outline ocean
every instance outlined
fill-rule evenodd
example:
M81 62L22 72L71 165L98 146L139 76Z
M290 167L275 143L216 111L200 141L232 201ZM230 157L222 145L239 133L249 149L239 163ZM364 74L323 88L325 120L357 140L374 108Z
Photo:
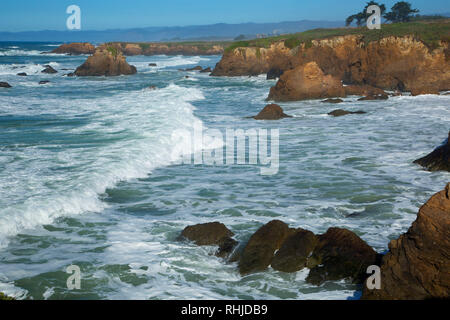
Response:
M214 256L215 249L177 241L178 234L188 225L220 220L234 232L237 240L244 242L262 225L274 219L321 234L331 227L349 228L379 252L387 251L388 242L406 231L415 219L418 209L450 180L450 174L445 172L430 173L413 164L414 160L429 153L447 137L450 126L450 96L397 96L385 101L366 102L350 96L338 107L314 100L279 104L292 117L278 121L256 121L247 117L256 115L265 106L269 88L277 83L262 76L225 78L178 70L195 66L214 67L221 56L134 56L126 59L139 70L134 76L84 78L66 77L88 57L45 54L59 44L53 43L10 43L0 43L0 80L10 83L14 88L0 90L0 291L23 299L356 299L360 288L344 280L316 286L304 282L309 270L287 275L273 270L241 277L235 265ZM172 135L175 130L193 130L197 124L224 132L228 129L256 129L279 130L279 171L272 175L261 175L261 165L176 163L182 153L173 142ZM81 290L68 290L66 268L71 265L79 266L81 273ZM368 113L334 118L326 114L337 108ZM57 70L56 74L41 73L47 63ZM50 80L49 84L39 85L41 80ZM16 76L20 72L27 72L27 77Z

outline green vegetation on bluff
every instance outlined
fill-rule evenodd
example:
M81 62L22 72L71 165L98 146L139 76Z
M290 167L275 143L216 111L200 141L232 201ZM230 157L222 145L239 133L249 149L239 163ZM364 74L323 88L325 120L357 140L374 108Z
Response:
M315 29L295 34L244 41L238 41L231 44L226 50L227 52L239 47L250 47L267 48L274 43L284 40L287 47L291 49L305 43L308 48L312 40L319 40L338 36L353 35L361 35L366 44L370 42L379 40L391 36L403 36L410 35L423 42L430 48L435 48L439 40L449 41L450 37L450 19L444 19L442 20L416 21L405 23L383 24L380 30L370 30L366 27L350 28L322 29Z
M10 301L15 299L10 297L9 297L0 292L0 300L6 301Z

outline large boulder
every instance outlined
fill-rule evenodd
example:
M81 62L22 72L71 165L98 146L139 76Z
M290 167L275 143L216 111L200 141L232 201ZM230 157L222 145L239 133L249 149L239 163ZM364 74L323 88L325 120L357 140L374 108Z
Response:
M8 83L6 82L0 82L0 88L9 88L13 87Z
M396 240L392 240L389 245L389 253L383 257L381 267L381 290L369 290L365 285L362 299L375 299L390 300L394 299L403 300L446 299L450 298L450 184L447 184L446 189L432 196L420 209L416 220L408 231Z
M277 252L274 257L271 265L273 269L284 272L290 273L299 271L306 267L308 258L313 251L317 244L318 240L317 236L310 231L302 229L298 229L284 241L281 247Z
M213 222L211 223L200 224L196 225L187 227L182 231L180 239L186 239L195 243L196 245L203 246L221 245L225 239L234 236L233 232L228 229L224 224L217 222Z
M90 56L83 65L79 66L75 71L75 75L80 76L108 76L131 75L137 73L136 67L128 64L125 58L116 48L112 47L105 47L107 49L97 50L94 55Z
M265 107L259 114L254 117L255 120L278 120L284 118L290 118L292 117L286 114L285 114L283 110L279 105L275 104L270 104L265 106Z
M285 72L280 78L276 85L270 89L268 100L283 101L291 101L326 98L341 97L345 97L345 90L340 80L330 75L325 75L316 62L311 62L306 64Z
M239 270L242 275L263 271L272 263L275 251L279 249L287 237L293 233L294 229L290 229L288 225L283 222L278 220L274 220L261 227L257 232L253 234L240 255L239 266Z
M45 65L45 69L41 71L41 73L52 74L54 74L58 72L58 71L54 69L54 68L49 65Z
M72 43L68 44L64 44L53 50L52 53L62 54L79 55L89 55L94 53L95 52L95 48L92 44L88 43Z
M308 261L308 266L311 270L306 280L313 284L319 285L325 281L332 280L337 280L349 278L355 283L362 283L366 276L367 268L372 265L376 265L379 258L378 254L364 241L354 233L346 229L336 228L331 228L324 234L319 236L319 241L312 255Z
M447 139L444 144L440 146L428 155L413 162L424 167L430 171L450 171L450 130L449 135Z

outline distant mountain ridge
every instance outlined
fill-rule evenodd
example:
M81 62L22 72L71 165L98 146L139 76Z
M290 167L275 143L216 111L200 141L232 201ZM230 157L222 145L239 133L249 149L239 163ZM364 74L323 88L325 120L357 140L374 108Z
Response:
M84 41L97 43L118 41L131 42L144 42L188 40L232 40L238 36L244 35L250 38L265 35L273 35L300 32L312 29L321 28L330 28L343 27L345 22L339 21L322 21L302 20L300 21L291 21L276 23L253 23L231 24L222 23L210 25L187 26L165 27L154 27L110 30L98 31L94 30L68 31L54 31L50 30L38 31L16 32L0 32L0 41L33 41L56 42L77 42Z

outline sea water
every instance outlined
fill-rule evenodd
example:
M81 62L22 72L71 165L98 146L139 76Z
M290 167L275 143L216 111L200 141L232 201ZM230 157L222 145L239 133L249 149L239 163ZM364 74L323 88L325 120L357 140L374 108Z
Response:
M128 61L137 67L138 73L132 76L82 78L65 76L84 62L87 56L71 56L40 53L51 51L57 43L0 43L0 81L8 81L14 88L0 88L0 290L21 299L347 299L356 295L360 288L345 280L314 286L305 281L308 270L288 275L272 270L241 277L235 264L229 264L214 256L215 247L201 247L175 240L186 225L216 221L226 224L236 235L237 240L244 242L263 224L275 219L322 234L330 227L344 227L355 232L379 252L385 252L388 242L408 230L422 204L450 180L450 173L425 171L411 162L430 152L447 137L450 126L450 96L393 97L386 101L358 102L356 97L349 97L337 107L314 100L281 104L285 112L295 117L278 121L256 121L247 117L255 115L264 107L269 90L277 82L266 80L264 76L225 78L178 70L195 66L212 67L220 60L219 56L179 56L127 57ZM175 147L170 137L176 129L191 130L198 122L208 129L278 129L280 168L276 175L264 176L257 165L228 165L215 166L174 163ZM81 290L68 290L66 268L76 264L81 270ZM336 118L326 115L336 108L367 111L365 115L352 115ZM57 74L41 74L47 64L58 70ZM38 85L41 80L50 80L47 85ZM20 72L27 72L27 77L16 76Z

